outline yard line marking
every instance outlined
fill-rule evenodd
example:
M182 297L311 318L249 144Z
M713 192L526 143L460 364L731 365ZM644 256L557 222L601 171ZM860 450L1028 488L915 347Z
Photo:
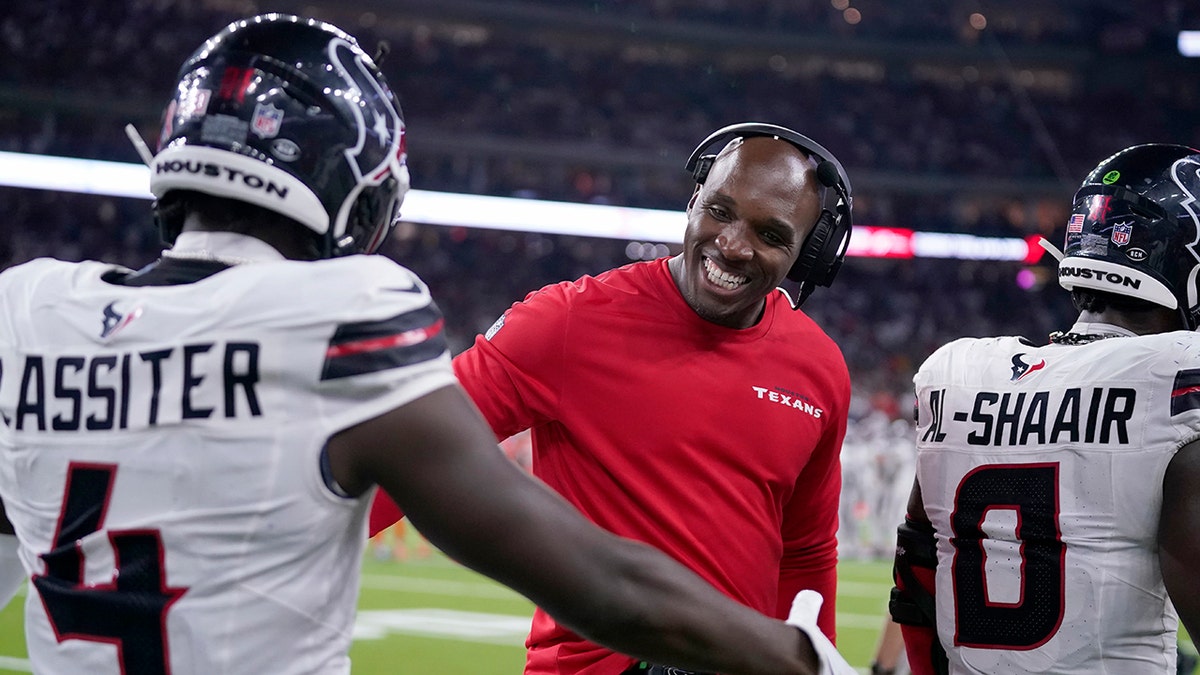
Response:
M514 616L431 608L418 609L390 610L368 610L358 612L353 632L353 640L373 640L384 639L394 633L452 640L523 647L530 627L531 617Z
M517 599L525 599L520 594L496 583L486 582L470 582L414 577L403 577L375 574L363 574L362 579L362 588L376 590L408 591L439 595ZM880 583L843 581L838 583L838 596L887 599L892 583Z
M438 595L512 599L525 599L519 593L498 584L489 582L466 582L414 577L397 577L385 575L364 575L362 577L362 585L363 589L414 592Z
M502 645L523 648L530 626L531 617L471 612L433 608L388 610L359 610L353 630L353 640L381 640L395 634L468 642ZM881 630L882 616L839 613L837 620L838 630ZM0 671L33 673L29 660L14 657L0 656Z
M837 587L837 595L839 596L888 599L892 586L891 582L880 583L845 581L839 581Z
M26 659L4 656L0 656L0 670L14 672L33 673L31 662Z
M874 632L878 632L882 630L884 617L884 613L867 615L838 612L836 619L836 627L839 632L845 629L852 630L869 630Z
M522 647L530 627L531 617L463 611L437 608L417 608L419 609L363 610L358 612L353 632L353 640L374 640L385 639L393 633L423 637ZM838 613L837 622L838 630L864 630L879 631L882 626L882 615Z

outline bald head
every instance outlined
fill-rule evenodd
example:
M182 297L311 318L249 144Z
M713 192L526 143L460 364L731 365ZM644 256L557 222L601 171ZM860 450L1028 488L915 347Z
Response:
M775 188L783 190L794 189L797 202L804 193L815 194L823 187L817 177L817 160L801 149L789 142L775 137L765 136L752 136L732 139L716 156L704 184L721 182L734 172L746 172L777 184Z

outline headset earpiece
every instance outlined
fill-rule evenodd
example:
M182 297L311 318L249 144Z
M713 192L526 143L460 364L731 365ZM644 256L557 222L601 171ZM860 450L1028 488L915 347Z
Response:
M787 274L787 278L793 281L802 282L806 281L818 267L822 259L822 253L828 250L828 243L833 227L833 216L828 210L822 210L815 225L803 242L799 256Z
M692 152L685 166L697 184L704 184L717 156L703 153L713 145L748 136L767 136L786 141L817 160L816 177L827 190L821 212L813 228L805 238L796 261L787 274L787 278L799 283L800 287L795 306L799 307L816 286L830 286L844 261L852 225L852 194L849 180L842 166L834 156L823 147L805 136L784 127L762 123L742 123L725 127L713 133ZM830 208L830 194L834 200Z
M694 181L698 184L703 184L706 180L709 172L715 160L716 155L710 154L699 158L692 170L692 174Z

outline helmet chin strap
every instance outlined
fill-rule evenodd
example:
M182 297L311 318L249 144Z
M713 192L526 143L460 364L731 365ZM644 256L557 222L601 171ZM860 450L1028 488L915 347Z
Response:
M1037 243L1052 256L1057 260L1061 262L1065 256L1065 253L1044 237L1039 237L1038 242Z
M1180 309L1186 330L1198 330L1197 319L1200 319L1200 289L1197 285L1200 272L1200 264L1193 267L1188 276L1186 297L1187 301L1186 305L1181 305Z
M125 125L124 130L127 136L133 145L139 156L146 165L150 166L153 160L154 155L149 148L133 124Z

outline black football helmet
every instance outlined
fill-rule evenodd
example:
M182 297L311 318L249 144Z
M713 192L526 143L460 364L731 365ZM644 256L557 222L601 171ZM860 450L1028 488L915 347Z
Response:
M171 190L190 190L244 201L289 216L323 237L323 257L374 252L390 232L409 184L406 162L405 127L399 104L373 60L361 49L354 37L327 23L281 14L267 14L235 22L205 42L182 66L174 96L166 109L157 153L151 162L151 191L160 201ZM159 210L163 239L171 245L183 225L179 218L163 218L165 210Z
M1103 161L1089 173L1075 195L1065 237L1064 256L1059 264L1058 279L1064 289L1086 288L1134 298L1180 311L1187 329L1194 330L1200 317L1200 292L1197 285L1200 259L1200 150L1180 145L1147 144L1126 148Z

